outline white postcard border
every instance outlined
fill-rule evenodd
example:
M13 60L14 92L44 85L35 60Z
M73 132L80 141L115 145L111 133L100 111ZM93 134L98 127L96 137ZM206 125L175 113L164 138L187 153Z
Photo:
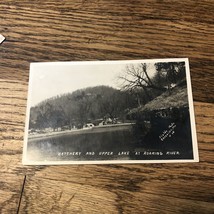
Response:
M189 62L188 58L168 58L166 59L157 59L135 60L128 60L106 61L84 61L62 62L35 62L30 64L29 84L28 89L28 94L26 114L25 127L24 141L23 152L23 156L22 161L23 165L58 165L77 164L75 165L82 164L127 164L150 163L170 163L199 162L199 158L197 138L194 109L192 91L190 71L189 66ZM185 62L185 67L187 83L188 100L191 126L192 143L193 151L193 159L189 159L157 160L111 160L77 161L31 161L27 160L27 152L28 134L29 122L31 101L32 97L31 98L32 85L33 71L36 67L37 70L40 66L49 65L86 65L91 64L95 65L116 64L140 63L145 63L168 62L181 62Z

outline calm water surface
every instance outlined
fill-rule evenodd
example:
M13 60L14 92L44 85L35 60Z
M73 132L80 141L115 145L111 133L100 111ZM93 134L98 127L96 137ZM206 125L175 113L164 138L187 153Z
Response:
M124 160L149 160L172 159L192 159L193 155L192 148L191 132L189 128L189 123L176 123L175 134L167 138L163 142L158 138L163 131L163 128L157 128L146 135L142 137L135 134L132 127L108 128L93 129L91 130L75 133L69 133L59 136L54 136L44 139L39 139L29 140L27 150L27 159L33 161L58 161L62 160L66 161L79 160L115 160L119 159ZM144 155L145 150L147 152L163 152L163 155L154 154L152 155ZM172 152L174 151L180 153L175 155L174 154L166 155L168 151ZM140 155L135 155L135 152L140 152ZM121 152L125 152L122 155Z
M62 136L56 136L49 138L30 141L28 143L28 158L31 160L78 160L93 160L118 159L118 153L122 151L133 151L136 143L136 139L133 134L131 130L126 128L121 130L107 130L103 129L101 132L96 133L92 132L80 134L66 134ZM99 155L100 152L111 152L111 155ZM128 159L127 155L123 155L122 159ZM81 157L76 154L81 151ZM75 155L73 155L75 151Z

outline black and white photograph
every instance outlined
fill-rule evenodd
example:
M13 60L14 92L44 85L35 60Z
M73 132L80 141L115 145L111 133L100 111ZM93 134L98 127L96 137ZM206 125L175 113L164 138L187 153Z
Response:
M27 111L23 156L23 164L30 165L67 164L94 164L117 163L148 163L183 162L198 162L198 153L190 75L188 58L177 59L137 60L111 61L69 62L31 63L29 85Z

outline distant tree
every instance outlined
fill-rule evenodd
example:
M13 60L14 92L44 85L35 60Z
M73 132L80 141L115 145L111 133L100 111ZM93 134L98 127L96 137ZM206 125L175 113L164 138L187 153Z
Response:
M62 96L60 100L59 100L62 110L63 108L64 116L64 124L69 126L69 129L71 129L75 126L78 125L74 122L78 119L76 117L76 113L77 109L76 111L77 106L75 104L74 98L69 94L65 94L67 95Z
M77 119L81 125L82 127L88 121L92 104L93 104L93 98L91 94L84 91L82 91L80 95L76 97L76 103L75 103L77 106L75 114L77 118Z
M57 107L53 105L48 102L47 102L43 105L38 106L36 110L37 110L36 127L40 129L42 129L50 127L54 129L54 130L59 127L62 127L64 122L64 112L62 108L57 108Z
M120 96L118 91L116 91L106 96L99 100L100 101L99 103L100 107L100 111L103 117L107 116L113 119L115 116L116 118L120 111Z

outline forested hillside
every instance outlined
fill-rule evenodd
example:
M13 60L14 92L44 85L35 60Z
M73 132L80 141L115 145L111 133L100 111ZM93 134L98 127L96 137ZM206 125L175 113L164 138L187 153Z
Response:
M81 128L84 124L91 122L98 123L107 118L120 120L124 120L127 112L138 105L137 98L130 93L126 91L122 91L106 86L98 86L77 90L72 93L70 93L59 96L54 97L50 99L44 101L36 106L31 108L30 119L30 128L35 128L42 129L50 127L54 129L58 127L69 126L70 128L75 127Z

